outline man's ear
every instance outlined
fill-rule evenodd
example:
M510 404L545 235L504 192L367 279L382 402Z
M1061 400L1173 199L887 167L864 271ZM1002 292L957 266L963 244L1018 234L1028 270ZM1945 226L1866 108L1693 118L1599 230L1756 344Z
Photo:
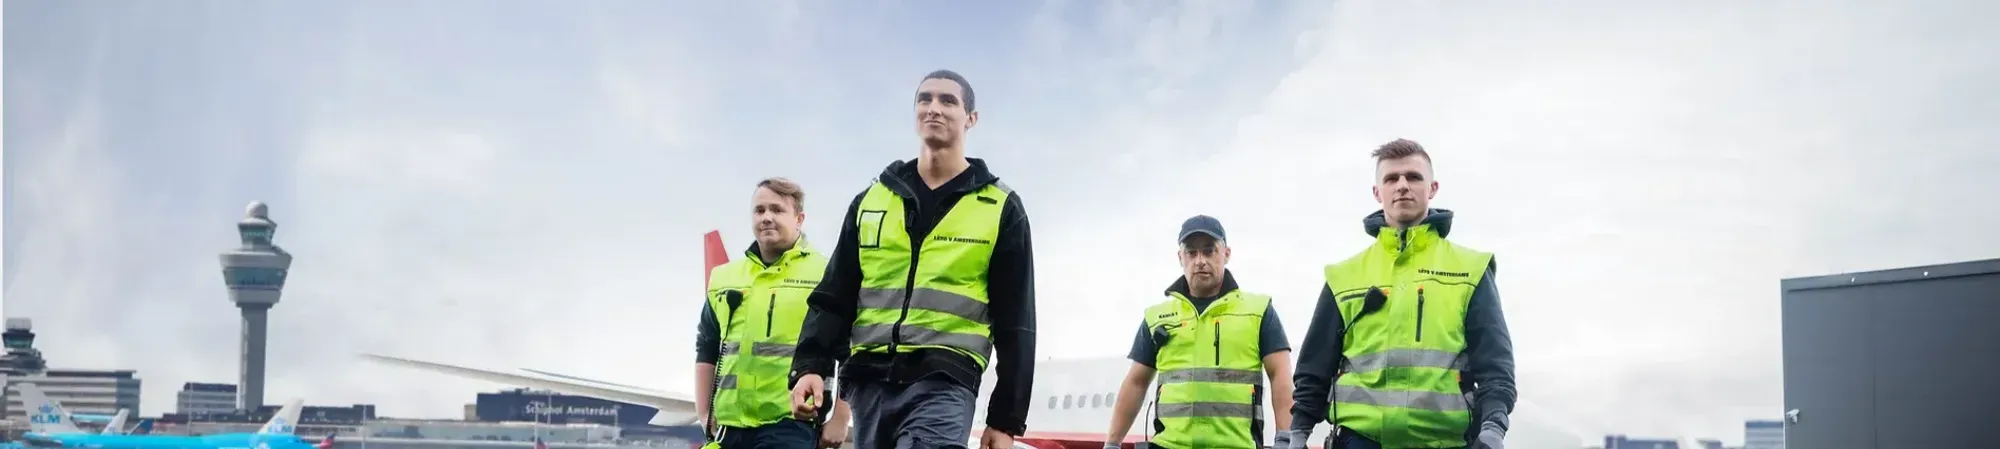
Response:
M968 113L965 125L965 129L968 130L972 129L977 123L979 119L979 115L978 111L972 111Z
M1381 199L1380 190L1379 186L1372 186L1371 191L1372 195L1378 204L1381 203Z
M1429 196L1428 195L1427 200L1434 199L1439 190L1440 186L1439 182L1435 181L1431 181Z
M806 212L800 211L795 213L795 218L799 227L802 229L806 219Z

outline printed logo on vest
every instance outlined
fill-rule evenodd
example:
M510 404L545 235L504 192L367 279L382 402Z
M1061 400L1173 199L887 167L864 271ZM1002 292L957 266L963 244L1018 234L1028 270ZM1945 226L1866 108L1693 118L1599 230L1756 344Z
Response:
M974 238L939 235L933 238L932 240L938 242L966 243L970 244L989 245L993 243L987 240Z
M1469 273L1463 272L1447 272L1428 269L1419 269L1418 273L1437 276L1454 277L1469 277Z

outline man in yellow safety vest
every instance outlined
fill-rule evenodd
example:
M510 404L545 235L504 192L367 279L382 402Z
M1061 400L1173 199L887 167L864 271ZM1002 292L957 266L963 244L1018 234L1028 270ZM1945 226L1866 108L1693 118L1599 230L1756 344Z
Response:
M987 448L1012 448L1013 437L1024 434L1033 381L1035 338L1033 259L1028 220L1020 195L1001 183L982 160L964 157L965 137L979 119L970 83L954 71L942 70L925 75L914 96L915 125L922 145L916 160L892 162L851 204L821 284L812 295L794 371L793 404L795 416L815 416L825 399L824 376L832 374L839 356L853 353L840 368L840 397L852 403L855 446L866 448L911 447L963 447L969 438L982 376L992 359L995 378L980 444Z
M1289 428L1292 381L1289 343L1269 296L1240 290L1226 265L1231 254L1222 225L1216 219L1202 214L1185 221L1179 234L1179 258L1184 274L1165 291L1165 300L1148 308L1128 357L1134 362L1116 398L1105 449L1117 449L1126 437L1157 371L1160 380L1151 426L1158 432L1149 444L1166 449L1212 448L1221 449L1256 449L1262 447L1261 437L1265 428L1264 379L1269 379L1277 429Z
M752 221L755 241L745 253L746 257L715 268L710 274L708 294L697 326L696 371L697 411L709 436L709 449L808 449L837 446L845 439L847 424L845 402L837 405L830 420L816 436L812 424L792 418L788 385L791 362L807 307L806 299L823 274L828 259L809 246L799 230L804 218L804 193L798 184L783 178L761 180L753 194Z
M1501 449L1516 396L1512 344L1499 301L1494 255L1459 245L1446 239L1452 227L1452 211L1428 207L1438 188L1429 154L1416 142L1399 139L1375 149L1374 195L1383 209L1364 218L1364 228L1375 240L1368 248L1344 261L1326 266L1318 305L1300 350L1290 444L1296 448L1318 422L1331 422L1336 430L1325 446L1355 449L1458 448Z

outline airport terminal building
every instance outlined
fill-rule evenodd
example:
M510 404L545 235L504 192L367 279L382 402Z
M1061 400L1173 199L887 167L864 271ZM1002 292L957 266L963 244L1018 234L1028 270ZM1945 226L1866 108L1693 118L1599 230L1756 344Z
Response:
M302 411L296 433L309 440L334 435L337 446L364 445L376 449L393 449L397 447L421 447L431 449L461 447L519 446L539 439L553 448L613 446L657 446L680 447L703 440L700 431L692 426L662 427L647 424L657 409L648 406L528 389L515 389L479 394L463 420L435 419L407 419L376 417L373 404L344 406L306 406ZM275 413L279 406L267 405L247 414L232 410L220 413L169 413L155 423L155 433L194 435L254 431ZM192 384L207 389L220 389L228 384Z
M58 401L73 413L112 415L120 408L129 409L134 416L140 413L140 390L142 382L132 370L49 369L41 352L34 347L35 336L30 318L5 318L5 330L0 335L0 342L4 342L5 354L0 357L0 375L4 375L8 386L4 390L4 401L0 401L5 418L10 422L25 422L26 414L14 384L35 383L53 400Z

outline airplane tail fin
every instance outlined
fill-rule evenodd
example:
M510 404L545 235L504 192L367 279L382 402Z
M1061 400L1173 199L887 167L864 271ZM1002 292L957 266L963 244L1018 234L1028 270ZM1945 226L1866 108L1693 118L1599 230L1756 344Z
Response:
M128 418L130 410L121 408L105 425L100 434L107 435L114 435L121 434L124 429L124 423Z
M705 266L703 278L704 282L704 289L706 292L708 285L708 279L714 269L729 262L729 258L722 241L718 230L712 230L705 235Z
M335 443L335 433L330 433L318 443L314 444L313 447L317 449L330 449Z
M139 421L130 432L131 435L149 435L153 428L154 420L150 418L146 418Z
M286 403L257 433L263 435L290 435L294 433L297 421L302 411L302 399L295 398Z
M75 424L70 414L59 404L50 399L33 383L22 383L15 386L22 395L22 404L26 409L31 426L30 431L45 434L74 433L84 433Z

